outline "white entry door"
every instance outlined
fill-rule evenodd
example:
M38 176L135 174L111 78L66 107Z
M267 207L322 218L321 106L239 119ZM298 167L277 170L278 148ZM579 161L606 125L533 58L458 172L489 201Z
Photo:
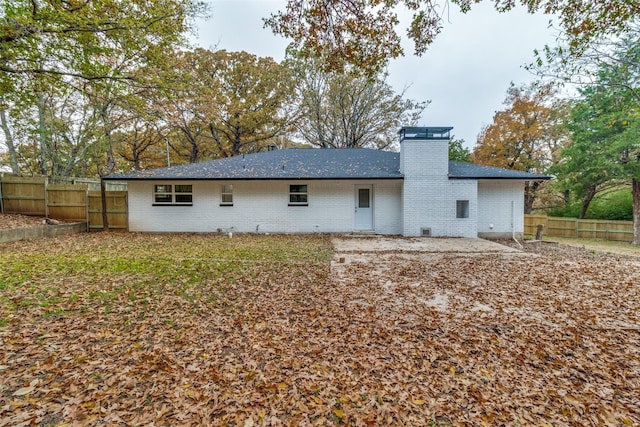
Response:
M373 220L372 185L357 185L355 188L355 230L373 230Z

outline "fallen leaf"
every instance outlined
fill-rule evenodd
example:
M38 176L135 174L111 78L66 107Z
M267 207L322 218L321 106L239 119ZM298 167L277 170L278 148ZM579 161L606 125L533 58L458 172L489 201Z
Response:
M35 387L29 386L28 387L24 387L17 390L13 393L13 396L23 396L32 393L35 389Z

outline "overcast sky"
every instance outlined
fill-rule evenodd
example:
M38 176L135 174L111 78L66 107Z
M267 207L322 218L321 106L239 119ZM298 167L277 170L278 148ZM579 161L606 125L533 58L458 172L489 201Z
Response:
M457 6L452 5L443 30L434 43L422 57L414 57L411 42L405 44L406 57L392 61L389 67L389 83L399 92L407 86L406 97L419 101L432 100L423 114L421 126L453 126L455 138L464 139L467 147L472 148L483 126L491 123L495 111L502 109L506 91L512 81L518 85L536 79L521 66L533 60L533 49L543 49L545 44L554 44L553 31L548 28L549 16L528 14L522 9L500 14L492 8L492 1L473 6L472 11L465 15L458 12ZM211 5L211 19L198 21L198 44L203 47L249 52L259 56L270 56L279 62L283 59L288 40L273 35L270 29L264 29L262 19L287 4L282 0L212 0Z

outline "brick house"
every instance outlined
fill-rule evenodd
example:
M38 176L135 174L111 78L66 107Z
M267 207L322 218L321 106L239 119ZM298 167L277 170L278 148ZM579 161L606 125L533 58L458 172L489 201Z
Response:
M546 176L447 160L451 127L405 127L400 130L400 153L368 149L295 149L275 150L193 164L108 176L105 180L127 181L129 194L129 231L162 232L323 233L346 233L357 232L404 236L501 237L521 236L523 232L524 186L525 181L546 180Z

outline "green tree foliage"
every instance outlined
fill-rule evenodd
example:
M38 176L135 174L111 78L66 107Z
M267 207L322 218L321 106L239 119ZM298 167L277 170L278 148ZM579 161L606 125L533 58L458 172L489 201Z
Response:
M593 199L583 217L587 219L618 220L628 221L633 220L633 204L631 191L628 185L622 185L599 193ZM548 216L571 217L573 218L578 217L582 208L582 204L580 200L576 200L564 206L551 209L547 211Z
M88 173L112 173L116 164L113 134L123 123L123 102L130 94L157 82L141 71L167 63L175 47L186 43L185 35L190 29L195 17L204 13L206 9L203 2L187 0L137 1L110 0L84 1L65 1L20 0L0 2L0 106L4 141L9 151L12 169L17 172L36 172L50 175L76 173L78 167ZM35 140L37 151L33 152Z
M464 139L459 139L452 138L449 144L449 160L455 161L466 162L472 162L472 154L470 150L464 146Z
M205 12L204 2L187 0L135 1L130 0L56 1L30 0L12 0L0 2L0 87L6 92L16 80L38 74L50 76L74 76L89 80L108 78L133 78L141 63L154 61L175 45L184 43L185 33L189 31L195 17ZM130 63L130 67L119 67L117 75L111 74L113 61Z
M568 126L571 132L573 143L563 151L563 158L558 167L559 173L567 183L567 188L575 190L577 196L583 198L582 216L586 213L590 201L599 190L608 185L616 185L622 180L631 182L633 201L634 225L634 244L640 244L640 140L638 136L640 132L640 39L636 32L622 39L609 54L610 60L599 63L595 83L586 86L580 90L581 99L574 105L571 115L572 119Z
M495 113L493 123L485 127L480 134L472 156L475 163L491 166L536 173L546 173L556 157L559 149L565 142L565 137L561 129L562 106L555 101L553 87L548 84L533 83L529 86L518 87L512 84L507 93L507 97L504 102L506 109ZM530 214L541 182L526 182L525 189L525 212Z
M558 176L558 184L563 191L568 191L572 198L581 200L581 207L578 213L579 218L585 218L591 202L598 193L620 184L618 161L617 156L612 156L612 139L618 134L620 126L612 125L610 112L617 114L618 106L610 104L613 100L617 104L617 99L609 97L604 91L600 91L590 88L583 91L584 98L574 103L571 109L569 120L567 127L571 134L571 143L562 150L560 161L552 168L552 172Z
M405 34L414 42L414 54L423 54L441 30L446 10L450 3L456 5L465 13L482 0L452 0L444 6L433 0L288 0L286 9L273 15L264 21L276 33L292 39L293 46L308 57L323 58L325 66L331 69L342 69L345 64L352 64L374 73L382 70L390 58L395 58L403 54L398 26L399 22L398 11L403 8L414 14ZM530 13L539 12L556 16L568 36L570 50L577 55L592 41L606 34L619 34L629 29L629 23L640 14L639 3L629 0L619 1L581 0L495 0L495 8L501 12L509 11L519 3L527 8Z
M295 83L290 69L276 62L271 58L263 58L244 52L211 51L197 48L194 52L183 52L177 55L171 75L167 76L162 96L157 99L156 106L160 115L165 118L170 131L169 142L173 150L190 163L209 158L225 157L263 150L269 144L292 129L295 114L289 106L295 104Z
M211 84L215 92L210 104L211 111L203 116L220 157L227 157L261 150L272 140L289 132L296 117L291 107L295 102L295 81L289 68L276 62L271 58L258 57L246 52L228 52L223 50L212 53L202 69L205 75L204 81Z
M325 71L318 65L318 61L306 60L292 60L298 76L299 119L297 123L297 131L306 142L319 148L358 148L365 147L381 149L391 148L397 140L397 129L402 125L410 125L416 123L428 102L418 102L404 98L404 93L397 94L386 81L386 74L380 73L374 77L369 77L350 72Z

